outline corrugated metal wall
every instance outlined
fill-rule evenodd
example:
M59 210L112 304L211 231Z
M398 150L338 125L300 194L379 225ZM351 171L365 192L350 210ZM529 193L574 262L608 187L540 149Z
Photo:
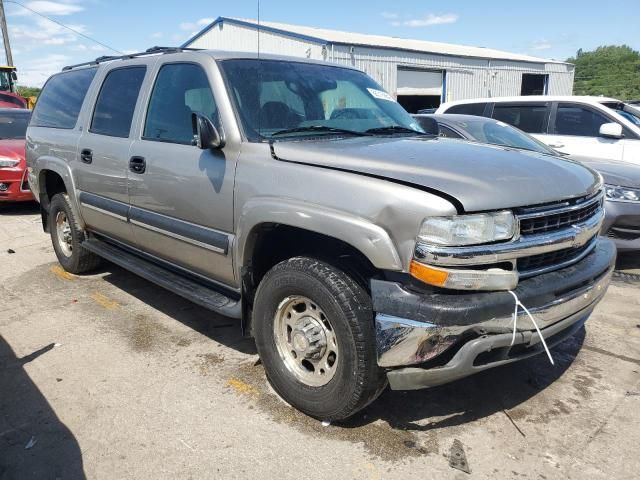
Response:
M392 94L396 94L397 67L405 67L445 71L445 101L484 97L511 96L520 95L523 73L549 74L548 91L549 95L572 95L574 71L571 65L550 63L538 63L459 57L377 48L328 44L324 50L321 43L293 38L275 33L262 31L260 35L260 52L331 61L357 68L367 73ZM193 42L191 47L236 51L256 51L258 47L258 33L256 29L229 23L220 23Z

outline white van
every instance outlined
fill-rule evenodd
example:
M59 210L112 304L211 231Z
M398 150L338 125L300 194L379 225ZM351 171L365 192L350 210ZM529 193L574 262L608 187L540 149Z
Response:
M569 154L624 161L640 164L640 106L631 105L612 98L585 96L528 96L524 97L503 97L468 100L444 103L438 109L436 113L466 114L490 117L510 124L532 135L558 151Z

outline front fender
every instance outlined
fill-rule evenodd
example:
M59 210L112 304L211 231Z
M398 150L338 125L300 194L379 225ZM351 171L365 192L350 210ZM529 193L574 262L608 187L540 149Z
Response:
M395 245L386 230L366 219L344 212L301 201L271 197L254 197L243 206L238 222L237 238L233 248L237 278L240 278L240 271L245 262L247 242L253 229L261 224L270 223L291 226L329 236L347 243L365 255L374 266L380 269L402 271L403 265Z

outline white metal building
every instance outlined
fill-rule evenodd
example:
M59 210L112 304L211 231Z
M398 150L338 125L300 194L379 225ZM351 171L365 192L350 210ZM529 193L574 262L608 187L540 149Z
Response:
M220 17L182 45L188 47L236 51L256 51L259 47L261 52L309 58L354 66L370 75L412 113L423 108L436 107L442 102L472 98L539 94L560 95L572 95L574 68L572 64L485 48L346 32L269 22L232 18Z

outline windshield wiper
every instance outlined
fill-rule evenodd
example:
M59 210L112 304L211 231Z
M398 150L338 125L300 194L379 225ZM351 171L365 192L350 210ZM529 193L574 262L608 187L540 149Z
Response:
M289 134L294 133L303 133L307 132L314 133L322 132L333 133L339 133L355 135L360 136L366 136L370 134L364 132L351 130L332 127L321 125L311 125L309 126L299 127L287 129L280 130L275 132L271 134L271 137Z
M391 125L389 126L372 128L365 131L365 133L370 134L375 134L398 133L408 133L420 135L431 135L427 133L418 131L410 128L397 125Z

